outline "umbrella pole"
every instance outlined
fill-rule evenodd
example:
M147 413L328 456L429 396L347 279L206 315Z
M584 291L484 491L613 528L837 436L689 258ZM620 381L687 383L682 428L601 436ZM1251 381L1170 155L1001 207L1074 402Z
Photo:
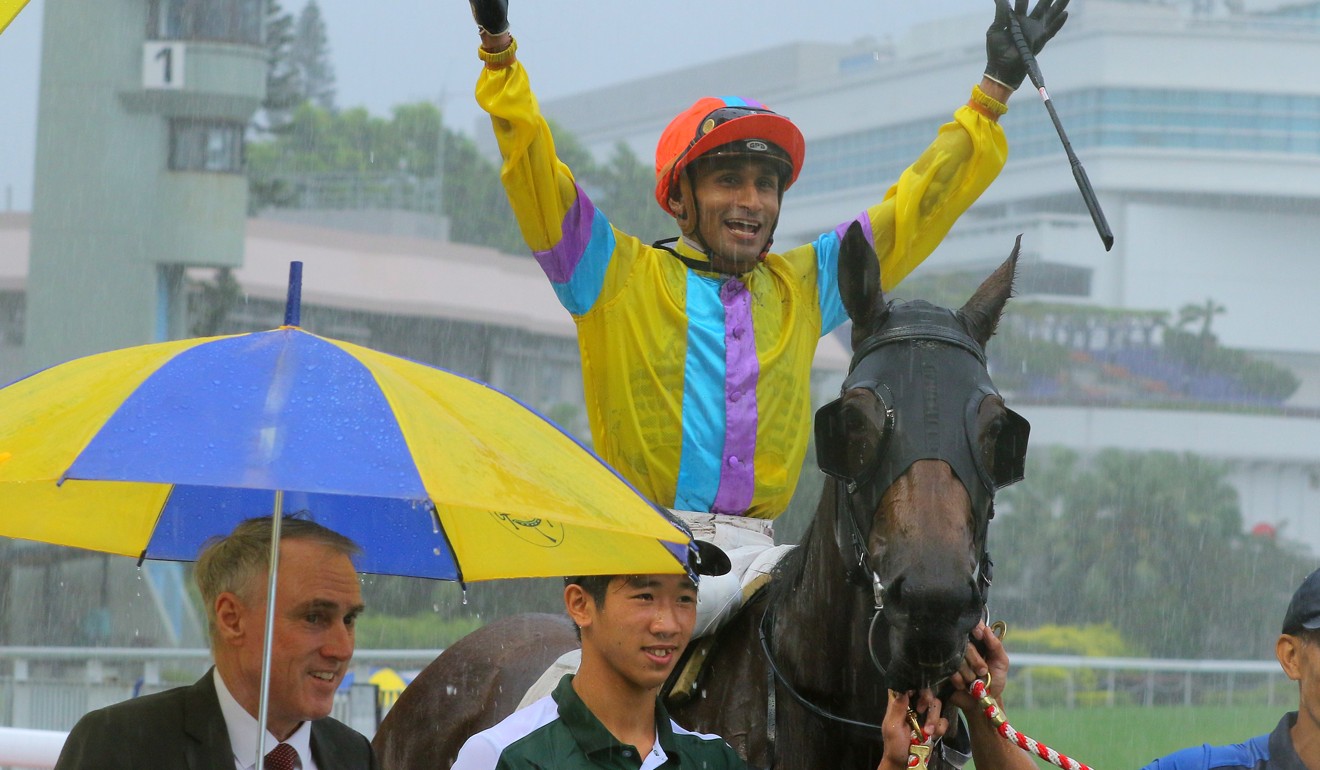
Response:
M281 490L275 490L272 523L271 547L269 559L268 584L259 704L256 769L263 770L263 762L266 751L266 744L269 692L269 681L271 662L274 619L283 495Z

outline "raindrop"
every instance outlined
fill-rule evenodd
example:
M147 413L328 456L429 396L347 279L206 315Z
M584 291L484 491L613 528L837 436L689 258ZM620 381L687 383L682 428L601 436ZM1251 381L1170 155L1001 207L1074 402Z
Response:
M457 689L454 685L450 684L451 685L446 685L446 694L452 696L457 694Z
M463 587L461 595L461 605L465 607L468 603L468 593L466 587Z

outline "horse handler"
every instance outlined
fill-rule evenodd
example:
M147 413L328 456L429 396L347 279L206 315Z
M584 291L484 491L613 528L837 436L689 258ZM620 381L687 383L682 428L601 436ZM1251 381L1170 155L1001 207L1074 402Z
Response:
M1284 715L1271 733L1258 736L1240 744L1220 746L1203 745L1182 750L1150 762L1144 770L1320 770L1320 569L1307 576L1294 594L1285 612L1280 635L1275 644L1276 656L1285 674L1299 685L1299 709Z

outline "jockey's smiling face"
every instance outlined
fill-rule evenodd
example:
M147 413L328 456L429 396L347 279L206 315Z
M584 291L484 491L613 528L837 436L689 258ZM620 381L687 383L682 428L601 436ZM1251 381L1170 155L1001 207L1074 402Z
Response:
M753 269L767 248L779 215L781 203L781 165L774 161L744 156L718 156L699 160L693 164L691 174L683 174L680 199L670 203L684 236L708 248L713 269L722 273L737 275Z
M566 604L571 617L581 630L584 660L593 655L602 664L599 671L617 687L637 692L658 690L670 673L691 637L695 622L697 595L696 585L685 575L649 575L619 576L610 580L603 602L599 603L579 586L569 586L566 592Z

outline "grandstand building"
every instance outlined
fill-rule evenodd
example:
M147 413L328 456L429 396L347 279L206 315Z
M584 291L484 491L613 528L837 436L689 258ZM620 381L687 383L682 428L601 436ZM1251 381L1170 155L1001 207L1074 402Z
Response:
M1034 445L1056 444L1089 453L1105 447L1198 452L1228 462L1248 528L1267 525L1320 551L1320 326L1308 315L1320 276L1320 109L1320 2L1091 0L1070 6L1070 21L1041 57L1050 93L1116 237L1106 253L1082 201L1054 127L1029 84L1014 97L1003 123L1011 144L1007 168L911 281L951 274L985 275L1009 253L1015 234L1024 234L1017 299L998 345L1016 349L1015 370L1000 364L995 376L1012 385L1014 403L1032 420ZM983 69L986 13L927 23L901 39L863 39L849 45L803 43L783 46L542 103L547 114L602 158L621 140L647 160L667 119L701 95L730 93L758 98L796 121L807 137L807 159L799 182L788 194L776 241L785 246L806 242L879 199L963 100Z

